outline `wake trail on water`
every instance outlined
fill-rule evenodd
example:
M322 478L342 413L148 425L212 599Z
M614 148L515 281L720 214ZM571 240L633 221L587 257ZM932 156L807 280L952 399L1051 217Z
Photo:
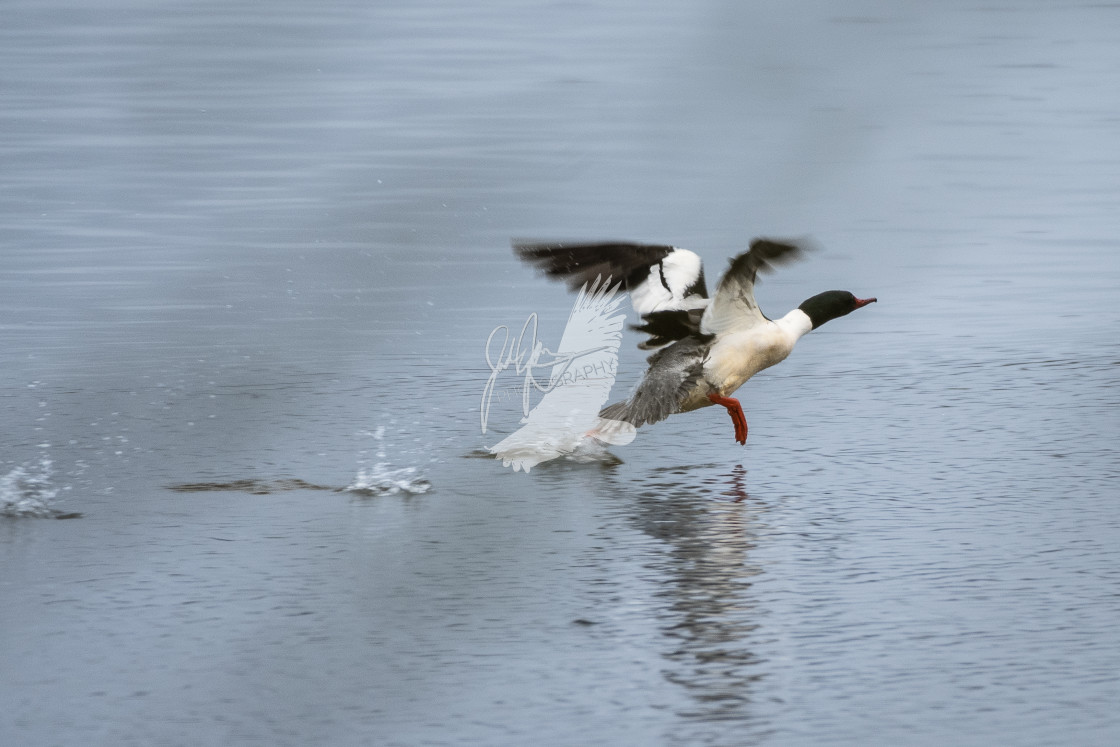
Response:
M183 483L166 486L176 492L204 492L227 491L264 495L295 490L314 490L353 494L365 497L392 495L418 495L428 492L432 486L429 480L415 466L395 467L388 463L383 443L385 429L382 425L374 432L364 432L360 435L372 436L377 442L376 459L372 464L362 464L349 484L345 486L324 485L296 478L284 478L264 479L254 478L207 482Z

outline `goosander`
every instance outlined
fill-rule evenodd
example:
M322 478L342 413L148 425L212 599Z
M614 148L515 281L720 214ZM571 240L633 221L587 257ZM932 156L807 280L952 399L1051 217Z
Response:
M764 316L753 296L757 274L803 256L808 244L760 238L752 241L749 250L733 258L710 299L707 294L701 258L692 251L671 246L618 242L580 243L556 242L547 243L514 241L514 249L519 257L552 278L566 280L573 289L607 276L622 284L644 324L631 327L650 336L638 347L657 350L648 359L649 368L629 399L603 407L599 416L609 421L623 421L637 427L658 422L671 415L713 405L724 406L732 419L737 443L745 444L749 429L740 402L730 395L757 373L784 360L802 336L828 322L878 300L873 297L860 299L848 291L834 290L816 294L776 321Z

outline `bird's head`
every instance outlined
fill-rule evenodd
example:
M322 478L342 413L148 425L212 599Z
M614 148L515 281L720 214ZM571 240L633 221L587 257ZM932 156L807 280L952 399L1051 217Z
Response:
M864 299L858 298L848 291L833 290L818 294L804 301L798 308L804 312L811 320L813 330L831 320L846 315L857 309L877 301L875 297Z

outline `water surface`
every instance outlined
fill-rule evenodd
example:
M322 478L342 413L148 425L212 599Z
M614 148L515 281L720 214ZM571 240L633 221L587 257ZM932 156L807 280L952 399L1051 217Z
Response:
M0 741L22 744L646 744L1102 744L1120 736L1117 456L1120 191L1119 7L864 3L842 12L825 2L790 10L730 3L506 3L467 8L453 3L273 3L265 15L252 3L8 2L0 35L0 424ZM754 235L812 236L823 251L764 280L758 297L771 317L830 287L879 297L879 303L808 336L789 360L741 389L751 437L741 448L723 411L709 408L645 429L609 463L551 463L521 474L474 455L518 427L517 381L505 378L486 436L478 426L488 332L539 313L542 340L558 341L573 298L515 262L510 237L626 238L686 245L705 257L710 280ZM638 381L644 354L625 343L616 392Z

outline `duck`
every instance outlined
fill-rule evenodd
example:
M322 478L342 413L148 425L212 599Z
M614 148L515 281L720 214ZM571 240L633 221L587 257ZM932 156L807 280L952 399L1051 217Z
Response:
M755 238L747 250L732 258L713 295L708 296L701 257L694 252L676 246L617 241L582 242L513 240L513 249L519 258L549 278L566 282L573 291L606 278L629 293L633 308L643 322L631 328L647 336L638 348L652 350L644 376L627 399L603 407L599 414L601 424L620 421L638 427L663 421L670 416L711 406L724 406L733 423L735 442L745 446L749 427L740 401L732 395L754 375L785 360L802 337L828 322L878 301L875 297L860 298L847 290L831 290L813 295L783 316L772 320L762 313L753 291L759 274L772 272L776 267L802 258L814 246L807 240Z

